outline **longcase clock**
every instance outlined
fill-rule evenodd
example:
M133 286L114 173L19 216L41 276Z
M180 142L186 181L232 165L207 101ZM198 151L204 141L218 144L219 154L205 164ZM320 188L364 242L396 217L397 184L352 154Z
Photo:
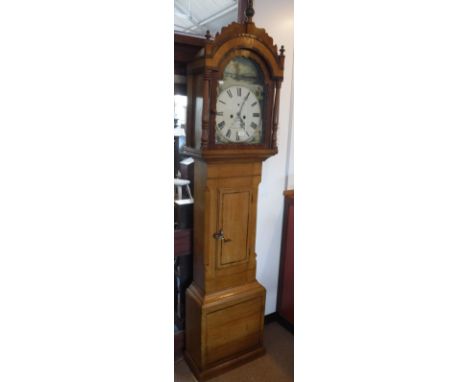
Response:
M205 45L188 67L187 91L188 95L187 135L186 152L195 159L194 192L194 279L186 294L186 360L198 379L204 380L265 353L262 343L265 297L265 288L256 281L256 256L255 252L257 192L261 177L262 162L277 152L277 134L280 88L283 77L284 49L279 50L265 30L256 27L252 20L254 12L250 1L244 23L231 23L213 38L207 32Z

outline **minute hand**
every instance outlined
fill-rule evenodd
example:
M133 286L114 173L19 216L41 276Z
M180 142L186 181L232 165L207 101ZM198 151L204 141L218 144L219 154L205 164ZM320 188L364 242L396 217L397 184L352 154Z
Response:
M236 114L240 117L241 112L244 106L246 101L250 94L250 92L249 92L244 99L241 105L238 113Z

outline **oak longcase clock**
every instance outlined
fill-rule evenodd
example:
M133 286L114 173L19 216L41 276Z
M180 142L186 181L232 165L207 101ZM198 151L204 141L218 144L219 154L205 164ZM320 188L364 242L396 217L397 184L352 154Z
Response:
M213 38L207 33L204 47L188 67L187 90L188 100L186 142L185 152L195 158L194 185L194 214L193 281L186 293L186 345L185 356L188 364L199 380L204 380L265 353L262 344L265 297L265 289L256 279L256 255L255 251L257 195L263 161L277 153L277 136L280 88L283 77L284 48L278 49L264 29L257 28L252 20L253 14L252 2L249 2L244 23L231 23Z

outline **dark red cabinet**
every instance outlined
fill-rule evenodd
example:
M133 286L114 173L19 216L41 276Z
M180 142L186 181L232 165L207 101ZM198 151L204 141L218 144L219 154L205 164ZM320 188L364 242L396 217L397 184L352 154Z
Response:
M284 320L292 326L294 323L294 190L289 190L284 192L285 199L284 202L284 210L283 227L281 253L278 288L277 314Z

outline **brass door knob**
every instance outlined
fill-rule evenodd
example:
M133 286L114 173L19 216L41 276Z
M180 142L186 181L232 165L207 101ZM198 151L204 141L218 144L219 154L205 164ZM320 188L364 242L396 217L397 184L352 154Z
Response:
M216 240L220 240L225 242L230 242L231 240L224 237L224 233L222 229L220 229L220 230L214 233L213 236Z

